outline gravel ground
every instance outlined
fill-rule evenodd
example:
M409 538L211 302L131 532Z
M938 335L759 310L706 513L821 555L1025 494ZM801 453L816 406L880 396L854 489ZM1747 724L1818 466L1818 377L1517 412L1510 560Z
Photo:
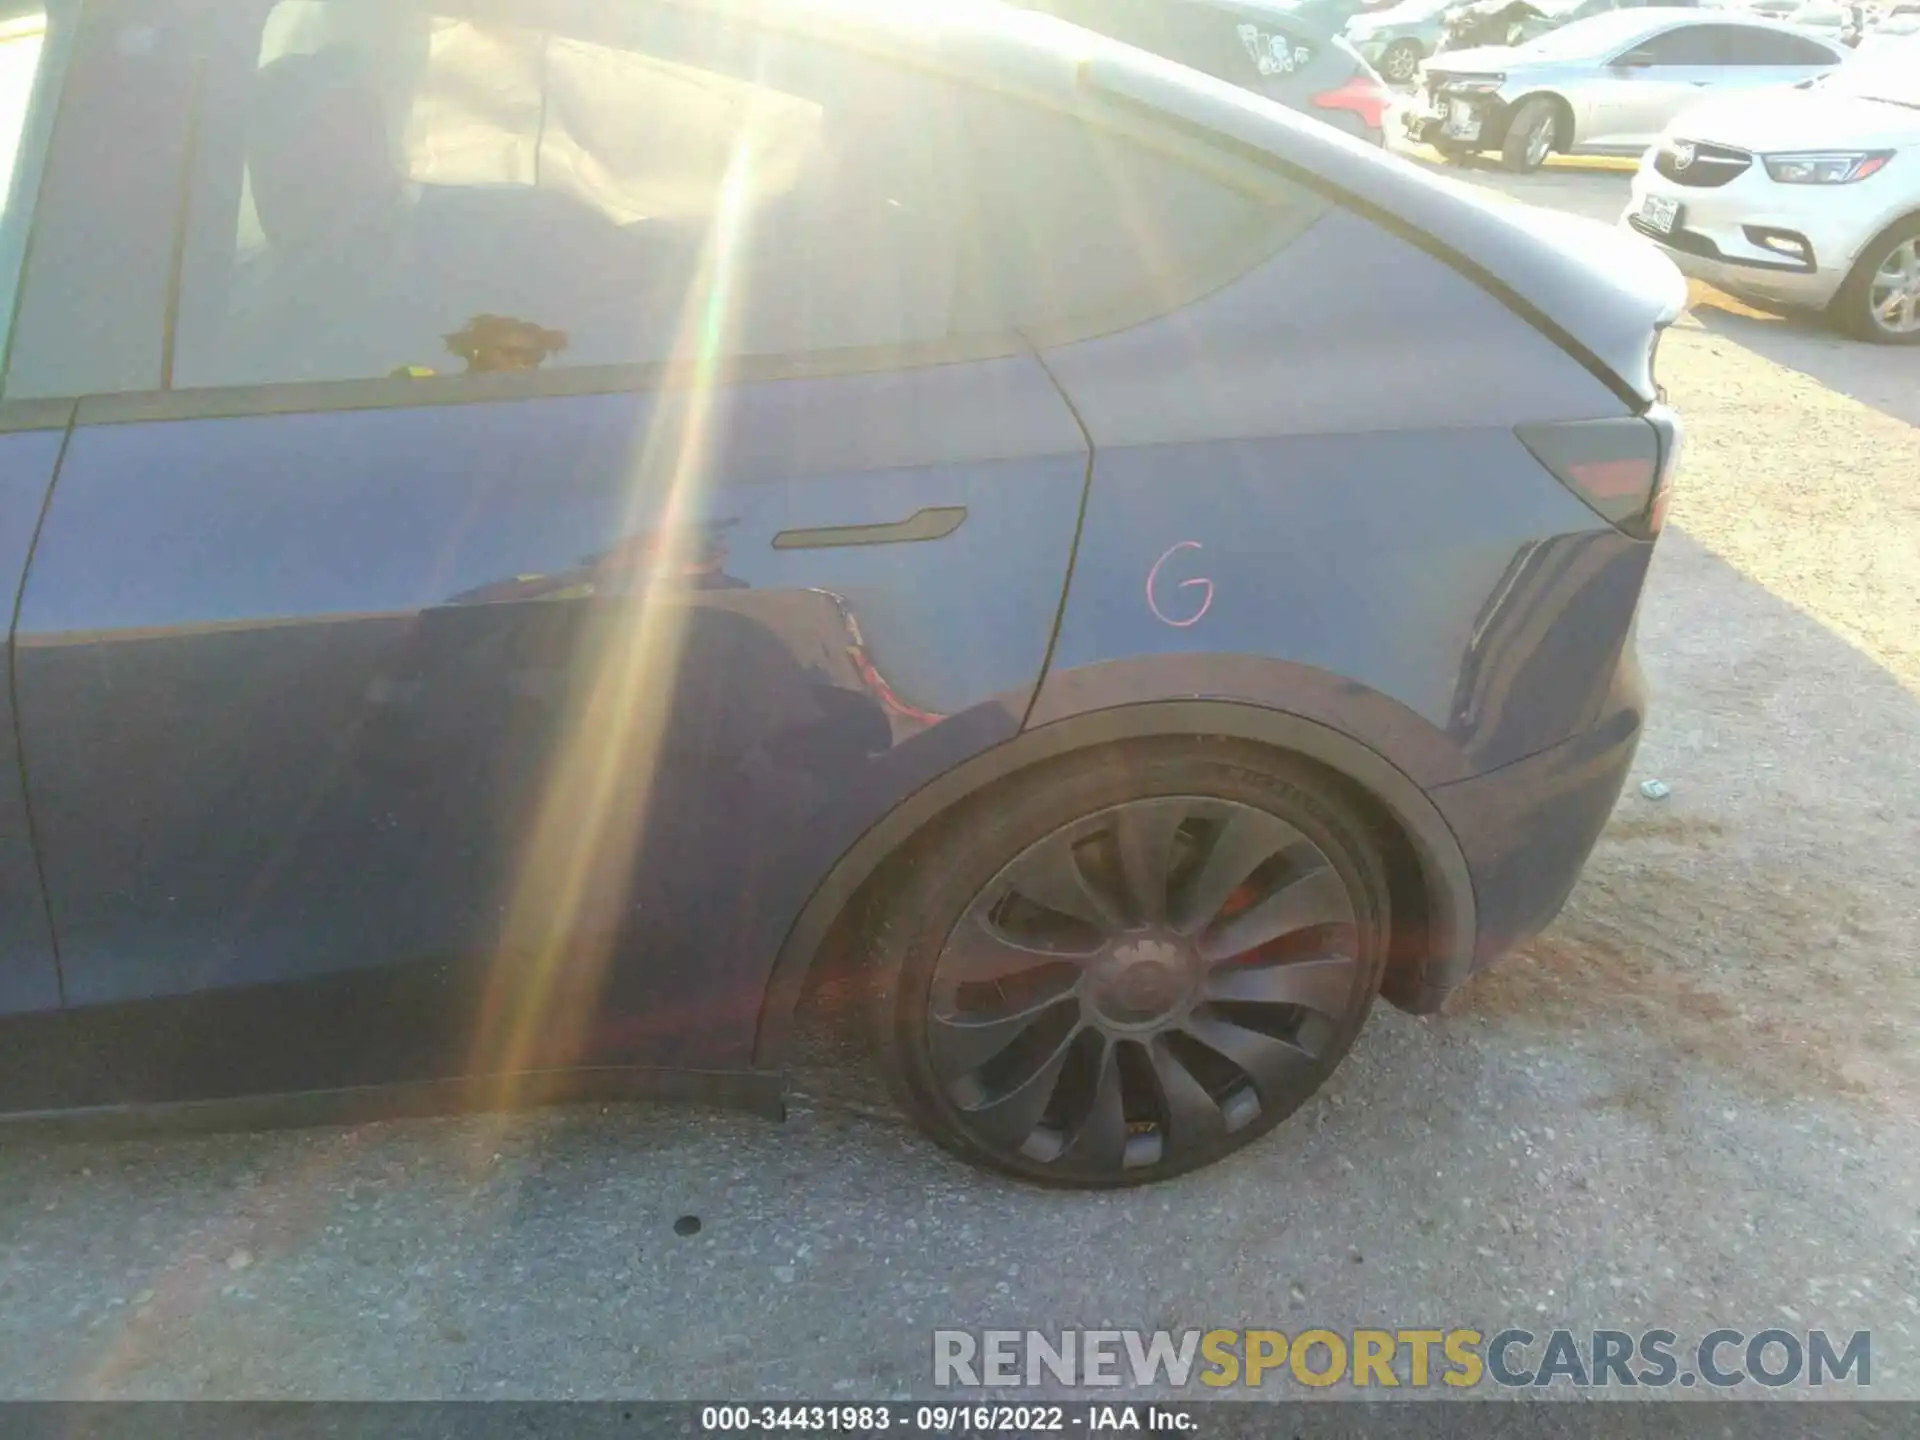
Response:
M940 1327L1552 1326L1872 1330L1874 1395L1920 1398L1920 1044L1920 472L1920 351L1870 350L1706 296L1663 351L1663 374L1690 430L1681 488L1643 612L1641 642L1657 704L1635 775L1673 787L1661 803L1629 790L1562 922L1432 1020L1380 1009L1335 1083L1288 1128L1223 1167L1143 1192L1093 1197L1034 1192L969 1172L921 1141L883 1105L859 1067L828 1058L799 1077L806 1096L786 1126L702 1110L628 1106L270 1134L24 1145L0 1150L0 1397L854 1397L929 1392L930 1331ZM1553 175L1519 194L1605 214L1618 177Z

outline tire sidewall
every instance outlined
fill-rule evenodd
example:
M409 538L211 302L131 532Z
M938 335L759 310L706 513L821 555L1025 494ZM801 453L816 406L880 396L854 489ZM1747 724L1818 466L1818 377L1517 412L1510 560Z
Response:
M1113 1188L1160 1181L1198 1169L1245 1147L1282 1122L1324 1084L1362 1029L1385 967L1390 921L1384 864L1360 817L1334 786L1310 768L1237 743L1183 741L1125 747L1067 759L1010 777L954 815L929 842L903 858L904 879L876 923L873 956L876 1047L897 1102L943 1147L971 1163L1044 1184L1073 1188ZM1356 971L1352 1001L1323 1046L1310 1080L1289 1105L1267 1108L1255 1121L1211 1146L1135 1173L1092 1177L1062 1173L1057 1167L1002 1154L974 1141L935 1077L928 1057L927 1006L934 971L948 935L977 895L1019 854L1066 824L1131 800L1194 794L1250 804L1280 816L1320 846L1346 886L1357 918Z
M1909 216L1881 232L1863 250L1836 297L1835 310L1842 327L1855 338L1868 342L1894 346L1920 344L1920 331L1899 335L1884 330L1875 321L1869 308L1872 279L1887 256L1894 248L1920 236L1920 216Z
M1532 173L1538 170L1552 150L1552 132L1557 120L1551 102L1539 97L1532 97L1522 103L1514 115L1501 149L1502 160L1506 168L1516 173ZM1544 126L1548 135L1548 149L1538 162L1530 161L1528 154L1533 136Z

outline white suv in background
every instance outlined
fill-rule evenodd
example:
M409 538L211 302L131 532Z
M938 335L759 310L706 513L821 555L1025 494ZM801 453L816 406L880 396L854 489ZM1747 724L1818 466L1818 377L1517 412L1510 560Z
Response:
M1876 45L1817 82L1710 100L1674 118L1640 163L1622 223L1661 245L1684 271L1733 293L1784 305L1828 308L1839 323L1860 338L1887 343L1920 344L1920 37Z

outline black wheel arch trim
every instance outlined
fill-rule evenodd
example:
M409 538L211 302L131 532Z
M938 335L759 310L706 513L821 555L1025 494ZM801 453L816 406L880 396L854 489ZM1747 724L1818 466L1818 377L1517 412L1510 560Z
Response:
M1382 996L1410 1013L1433 1013L1472 970L1478 929L1472 879L1457 839L1439 810L1415 782L1377 751L1326 725L1286 712L1231 701L1183 700L1130 704L1068 717L1028 730L941 775L900 803L847 850L817 887L786 935L764 989L753 1055L756 1070L778 1069L785 1063L800 999L812 964L848 904L899 847L966 798L1021 770L1072 752L1119 741L1180 736L1215 736L1248 741L1301 755L1340 775L1389 812L1414 851L1425 893L1428 941L1419 965L1391 964Z

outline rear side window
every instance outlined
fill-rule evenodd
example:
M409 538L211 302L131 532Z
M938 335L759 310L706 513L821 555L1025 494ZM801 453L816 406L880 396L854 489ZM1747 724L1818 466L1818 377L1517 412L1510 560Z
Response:
M959 327L974 330L1014 329L1072 335L1099 332L1178 307L1234 278L1277 244L1275 234L1320 208L1310 196L1278 180L1248 189L1074 116L983 94L969 110L963 128L972 183L956 319Z
M56 37L49 33L58 24L63 37L70 16L64 6L51 16L46 5L0 4L0 206L0 304L0 343L10 331L15 294L26 249L41 172L37 161L50 129L56 88L52 74Z
M1822 66L1837 64L1837 58L1829 49L1813 40L1790 34L1757 30L1737 32L1730 47L1729 63L1740 65L1773 66ZM1834 17L1836 21L1841 18L1836 11Z
M1318 48L1288 26L1273 23L1278 16L1258 11L1258 23L1239 12L1202 0L1024 0L1027 5L1106 36L1243 87L1259 89L1268 77L1290 74L1310 63Z
M1718 24L1700 24L1681 27L1646 43L1645 47L1653 51L1659 64L1686 65L1834 64L1833 54L1816 41L1750 26Z
M1727 63L1726 27L1707 25L1688 25L1672 30L1648 40L1632 48L1648 52L1654 64L1676 66L1720 65Z
M1275 195L1250 193L1072 116L840 48L674 6L633 0L281 0L238 76L209 90L187 228L172 383L193 388L691 361L924 345L985 332L1102 328L1173 307L1231 276L1220 271L1274 222Z
M194 33L168 6L95 4L81 7L70 72L60 85L59 114L34 208L32 241L11 346L7 391L9 398L52 397L155 388L164 381L165 328L199 59Z
M23 12L0 12L0 196L4 197L6 221L10 223L19 205L12 189L42 60L46 49L48 17L43 8Z
M923 343L950 333L958 253L944 111L914 102L915 77L880 62L671 6L604 0L510 6L445 0L286 0L271 11L254 65L208 115L202 172L193 190L174 383L195 387L656 362Z

